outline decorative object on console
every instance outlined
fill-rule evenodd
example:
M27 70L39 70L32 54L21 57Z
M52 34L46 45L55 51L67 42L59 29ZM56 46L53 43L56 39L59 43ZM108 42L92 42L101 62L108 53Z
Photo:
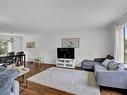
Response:
M77 48L79 48L79 40L81 39L77 38L63 38L62 41L62 47Z
M26 48L35 48L35 42L27 42L26 44Z

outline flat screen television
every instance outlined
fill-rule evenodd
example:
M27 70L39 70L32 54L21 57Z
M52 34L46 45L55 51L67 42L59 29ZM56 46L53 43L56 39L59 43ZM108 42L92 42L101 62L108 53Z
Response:
M61 58L74 59L75 57L75 53L74 48L57 48L57 58Z

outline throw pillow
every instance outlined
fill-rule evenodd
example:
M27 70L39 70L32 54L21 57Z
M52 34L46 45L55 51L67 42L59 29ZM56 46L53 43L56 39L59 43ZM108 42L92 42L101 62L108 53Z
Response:
M112 61L113 60L107 59L105 59L101 64L105 67L107 68L108 63Z
M127 69L127 64L124 64L125 68L126 71Z
M11 91L11 89L13 82L19 74L19 71L17 70L12 69L8 70L5 71L1 72L0 73L0 95L10 95Z
M118 67L118 71L122 71L126 70L126 67L124 63L120 63Z
M120 63L117 63L113 61L109 62L109 64L107 65L107 69L112 70L117 70L119 67Z
M111 59L109 60L114 59L113 56L109 55L107 55L106 59Z

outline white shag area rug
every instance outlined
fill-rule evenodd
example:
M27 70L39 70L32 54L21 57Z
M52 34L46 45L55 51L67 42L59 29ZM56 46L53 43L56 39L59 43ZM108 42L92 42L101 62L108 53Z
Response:
M27 79L29 81L40 84L53 88L63 91L78 95L102 95L100 94L100 90L99 88L96 84L96 82L95 77L93 72L90 72L79 70L65 69L63 68L52 67L47 69L46 70L39 73Z

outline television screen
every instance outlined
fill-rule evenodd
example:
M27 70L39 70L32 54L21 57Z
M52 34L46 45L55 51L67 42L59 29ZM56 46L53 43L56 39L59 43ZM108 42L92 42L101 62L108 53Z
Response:
M74 48L57 48L57 58L61 58L74 59L75 58L74 55Z

